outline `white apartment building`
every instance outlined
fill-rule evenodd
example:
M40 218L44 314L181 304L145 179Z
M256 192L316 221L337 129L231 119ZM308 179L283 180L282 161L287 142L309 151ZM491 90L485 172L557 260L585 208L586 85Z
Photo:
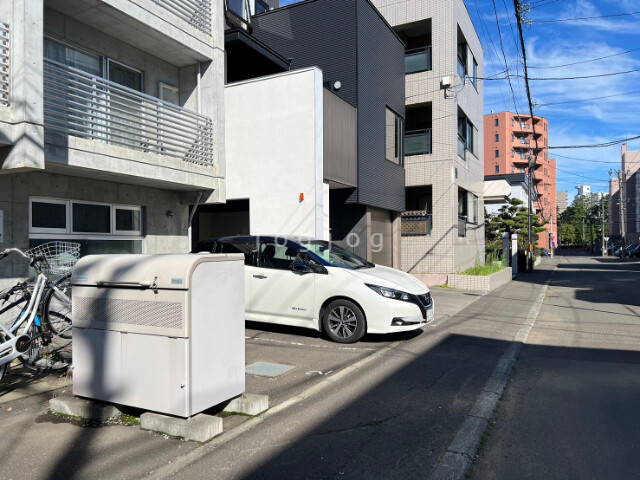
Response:
M83 253L155 253L188 252L189 246L190 207L198 203L225 202L223 1L191 0L5 0L0 3L0 220L0 249L9 247L28 248L49 240L71 240L81 242ZM0 284L25 275L24 262L4 260L0 265Z
M481 45L463 0L448 0L441 2L427 2L423 0L372 0L406 45L406 116L405 129L406 211L402 216L402 270L414 273L454 273L472 266L476 260L483 262L485 253L483 189L484 172L483 121L483 87L482 83L483 53Z

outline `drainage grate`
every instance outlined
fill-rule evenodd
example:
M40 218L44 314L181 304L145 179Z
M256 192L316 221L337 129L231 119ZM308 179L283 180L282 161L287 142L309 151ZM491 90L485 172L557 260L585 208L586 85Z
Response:
M246 367L246 373L259 376L272 377L276 377L285 373L295 367L291 366L271 363L267 362L256 362Z

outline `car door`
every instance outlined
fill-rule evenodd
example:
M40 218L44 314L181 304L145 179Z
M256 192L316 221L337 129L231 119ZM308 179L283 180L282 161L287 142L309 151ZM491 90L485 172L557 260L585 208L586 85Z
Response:
M315 284L316 274L311 272L305 273L294 272L291 267L295 259L300 252L299 247L289 242L261 239L258 249L257 258L257 267L251 268L251 298L248 311L253 319L267 322L310 327L313 319L316 314L314 306Z
M245 255L245 266L244 270L245 278L245 312L248 312L250 304L251 294L251 277L255 268L255 260L257 249L257 245L248 240L244 241L222 241L218 242L214 250L214 253L241 253Z

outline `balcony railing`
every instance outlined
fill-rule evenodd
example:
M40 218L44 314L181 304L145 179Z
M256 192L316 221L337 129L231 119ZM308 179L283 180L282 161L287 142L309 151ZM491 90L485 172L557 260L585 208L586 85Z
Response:
M407 50L405 56L405 73L408 74L424 71L428 71L432 69L431 56L431 45L426 47Z
M405 132L405 156L427 154L431 154L431 129L424 129Z
M159 5L185 21L204 33L211 34L211 0L153 0Z
M156 153L203 165L213 164L213 144L212 119L153 97L50 60L44 60L44 114L45 128L73 136L95 140L143 151Z
M432 215L427 213L426 211L406 211L401 214L401 236L427 236L431 235L432 225Z
M458 236L461 237L466 237L467 221L467 216L462 215L458 215Z
M10 34L9 25L4 23L0 22L0 105L8 106L10 101L9 96L10 74L9 70L10 62Z

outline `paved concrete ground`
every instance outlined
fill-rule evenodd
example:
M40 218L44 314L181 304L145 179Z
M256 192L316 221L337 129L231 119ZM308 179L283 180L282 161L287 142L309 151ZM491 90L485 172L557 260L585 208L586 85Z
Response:
M593 258L568 255L562 257L539 316L515 366L514 372L497 410L484 447L472 471L471 479L615 479L640 478L640 416L637 412L640 394L640 263L607 258Z
M16 368L0 385L0 456L2 465L0 478L140 478L161 466L170 464L199 446L195 443L172 439L128 425L114 423L106 426L58 418L47 411L47 401L54 395L71 391L70 377L58 375L36 375L22 368ZM278 378L247 376L247 392L269 394L272 408L316 385L350 365L392 345L409 343L419 338L428 338L436 328L429 326L422 332L390 336L367 336L356 345L344 346L329 342L315 332L292 328L255 324L249 324L247 330L247 365L256 361L266 361L294 365L294 369ZM436 325L480 298L479 294L436 289L433 293L437 306ZM227 432L246 421L247 417L233 416L225 418L225 428Z

